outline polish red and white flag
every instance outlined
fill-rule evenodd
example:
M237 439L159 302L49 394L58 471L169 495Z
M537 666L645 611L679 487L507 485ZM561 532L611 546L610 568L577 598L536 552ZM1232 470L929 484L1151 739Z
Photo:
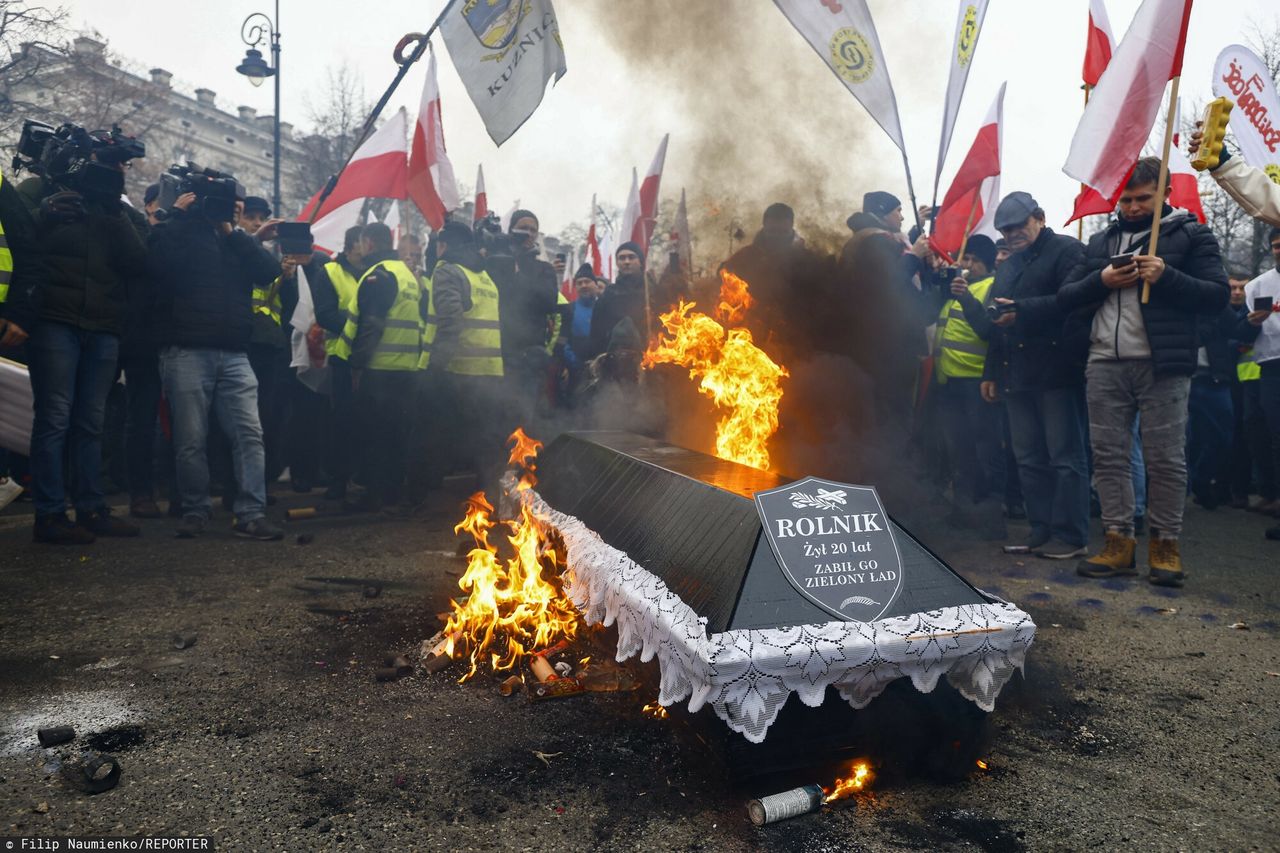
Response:
M312 212L323 191L317 192L302 210L299 220L318 220L355 199L374 198L406 199L408 170L406 143L407 119L406 111L402 108L395 113L359 147L341 174L333 190L326 199L314 218Z
M1127 179L1155 123L1168 81L1180 75L1192 0L1144 0L1094 90L1075 133L1063 171L1105 199L1114 202Z
M639 188L640 211L637 229L633 229L630 239L638 243L647 253L656 225L658 210L660 185L664 168L669 138L669 134L665 134L662 140L646 175Z
M478 221L486 217L488 214L487 196L484 183L483 166L478 166L475 194L473 220Z
M433 51L429 58L418 118L415 128L408 168L408 194L433 230L438 230L443 226L448 212L460 206L460 200L452 166L447 154L442 124L442 115L435 57Z
M632 241L643 245L641 241L643 234L641 227L641 204L637 171L633 166L633 173L631 186L618 233L620 242Z
M1115 43L1104 0L1090 0L1087 41L1082 74L1084 85L1091 87L1096 86L1103 72L1109 63L1115 48Z
M1002 84L964 160L961 164L940 207L930 241L936 251L955 258L969 234L980 233L994 234L993 221L995 208L998 204L1001 163L1003 104L1006 84Z

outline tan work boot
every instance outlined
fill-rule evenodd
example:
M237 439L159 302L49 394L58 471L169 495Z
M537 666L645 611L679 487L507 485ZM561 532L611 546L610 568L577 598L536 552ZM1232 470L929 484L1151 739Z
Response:
M1149 582L1156 586L1182 587L1185 578L1180 557L1178 539L1152 538L1149 543Z
M1115 530L1108 530L1105 534L1105 540L1102 550L1096 555L1078 563L1077 574L1085 577L1098 578L1121 576L1136 576L1136 539Z

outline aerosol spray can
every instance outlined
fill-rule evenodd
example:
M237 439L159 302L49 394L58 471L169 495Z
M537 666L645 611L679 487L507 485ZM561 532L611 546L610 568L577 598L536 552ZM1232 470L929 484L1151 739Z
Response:
M757 799L750 800L747 805L748 815L755 825L760 826L818 811L823 803L824 791L819 785L813 784Z

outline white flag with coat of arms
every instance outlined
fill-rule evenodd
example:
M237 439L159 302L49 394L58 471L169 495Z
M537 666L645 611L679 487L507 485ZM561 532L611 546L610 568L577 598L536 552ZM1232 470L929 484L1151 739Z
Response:
M855 98L861 103L901 150L905 150L896 99L871 14L864 0L774 0L775 4L822 58Z
M557 81L566 73L566 62L555 11L550 0L455 0L441 22L440 29L455 67L495 144L501 145L531 116L541 102L547 81L553 77Z

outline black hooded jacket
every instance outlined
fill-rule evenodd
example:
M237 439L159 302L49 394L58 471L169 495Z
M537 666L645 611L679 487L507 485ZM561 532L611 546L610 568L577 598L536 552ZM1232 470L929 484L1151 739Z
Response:
M1190 216L1184 215L1162 221L1157 253L1166 263L1165 273L1150 288L1150 301L1139 306L1157 377L1170 375L1191 376L1197 370L1198 328L1205 318L1215 317L1228 305L1230 291L1218 243L1211 230ZM1092 236L1082 259L1058 294L1059 308L1069 315L1068 325L1090 330L1094 315L1112 292L1102 283L1101 274L1120 244L1122 229L1150 228L1150 219L1144 223L1123 223L1113 220L1108 229ZM1145 252L1149 244L1149 238L1136 247L1139 253ZM1134 290L1138 299L1142 288L1140 283ZM1173 210L1166 205L1166 214Z
M250 236L239 230L223 236L209 220L177 210L172 219L152 229L149 242L150 277L153 284L152 309L153 337L157 345L244 351L249 346L252 317L252 288L269 286L280 273L280 263Z
M608 350L611 338L615 330L623 320L630 319L636 332L643 339L646 334L645 274L642 270L639 274L620 274L615 281L608 285L597 301L592 316L591 329L586 353L580 354L584 360L591 360Z

